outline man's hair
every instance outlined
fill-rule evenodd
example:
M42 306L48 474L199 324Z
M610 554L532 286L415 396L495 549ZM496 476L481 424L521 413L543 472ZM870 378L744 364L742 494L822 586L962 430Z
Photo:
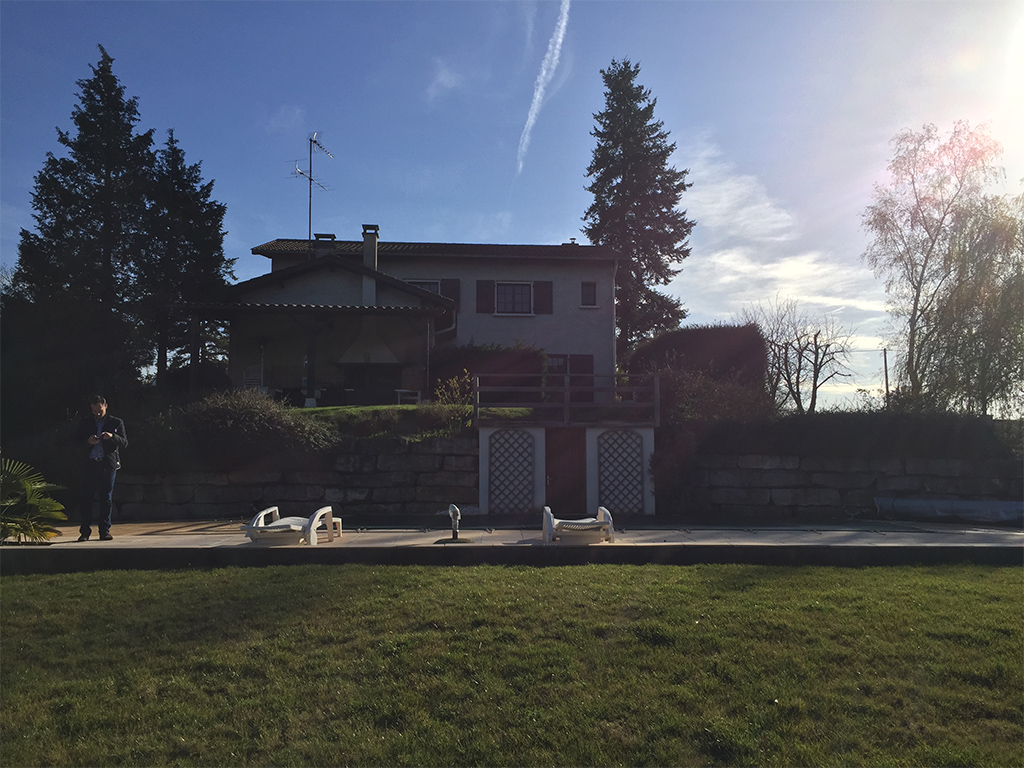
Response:
M90 405L100 404L107 405L107 402L103 396L99 395L94 395L90 397Z

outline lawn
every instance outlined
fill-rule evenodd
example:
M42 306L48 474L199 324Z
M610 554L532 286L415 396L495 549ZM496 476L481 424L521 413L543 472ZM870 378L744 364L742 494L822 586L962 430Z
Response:
M1024 765L1024 623L1024 577L1020 568L963 567L842 569L741 566L593 566L558 568L443 568L346 565L5 577L0 585L0 761L1 765L382 765L395 766L814 765Z

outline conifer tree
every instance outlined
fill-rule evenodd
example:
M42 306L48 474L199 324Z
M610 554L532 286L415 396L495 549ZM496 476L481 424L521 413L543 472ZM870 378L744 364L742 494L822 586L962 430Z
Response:
M213 181L203 182L200 163L189 164L171 128L164 147L157 151L150 214L152 222L145 260L140 266L139 281L144 289L142 300L145 317L156 353L157 381L161 383L171 353L188 345L186 322L167 312L173 303L210 300L232 275L233 260L225 258L223 250L223 221L227 207L212 198ZM217 328L204 329L202 342L215 344L222 340Z
M36 176L32 200L37 231L22 230L12 290L61 325L48 327L44 332L61 334L63 353L59 362L80 372L93 390L109 392L127 377L134 378L147 360L144 346L133 332L139 321L133 299L133 284L136 278L136 256L144 248L148 219L147 204L153 171L152 132L136 133L139 117L136 98L125 98L124 89L112 71L113 60L100 45L101 58L91 78L78 80L79 102L70 116L77 130L74 134L57 128L57 140L68 152L63 158L48 152L43 168ZM24 328L25 337L42 329Z
M172 131L164 148L153 150L153 131L138 132L138 99L128 98L112 67L114 59L100 46L101 57L90 78L78 80L78 103L70 115L76 131L57 130L57 142L67 150L63 157L49 153L36 179L32 197L35 231L22 230L17 266L3 286L3 358L24 363L3 368L4 413L11 402L22 402L22 411L59 413L91 391L109 395L125 394L140 382L142 370L155 361L163 369L170 351L184 345L180 325L168 322L167 308L174 303L205 299L231 276L232 261L224 258L222 229L225 207L211 198L213 182L203 183L199 164L189 165Z
M592 243L609 246L627 257L616 275L617 353L621 360L642 340L677 327L687 313L678 300L655 289L654 285L667 285L680 270L674 266L689 255L688 238L695 222L686 218L686 212L677 208L683 192L691 185L686 183L687 170L678 171L668 163L675 148L662 122L654 119L655 100L650 91L636 82L640 68L628 60L612 61L610 68L601 70L605 86L605 109L593 116L597 124L590 134L598 140L586 176L593 180L586 189L595 196L584 216L583 232Z

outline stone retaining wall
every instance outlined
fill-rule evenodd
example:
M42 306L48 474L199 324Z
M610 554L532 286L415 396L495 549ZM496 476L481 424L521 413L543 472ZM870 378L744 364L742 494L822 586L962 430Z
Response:
M695 455L683 485L689 489L682 514L708 520L740 518L768 522L791 520L819 520L878 517L873 498L883 496L905 498L949 498L991 500L1019 500L1024 498L1024 468L1020 462L919 459L871 459L744 455Z
M412 443L389 439L350 439L338 450L333 468L307 471L259 469L231 472L200 472L175 475L119 473L114 494L119 520L246 519L267 506L278 505L283 515L310 515L317 507L329 504L349 515L422 515L445 511L451 502L467 507L478 504L478 452L476 440L439 438Z
M313 471L258 469L228 473L205 472L177 475L119 473L115 494L119 520L246 519L263 507L278 505L283 514L308 515L319 506L331 504L342 514L364 516L430 515L445 511L451 502L471 513L479 502L478 445L475 439L436 438L410 444L396 439L350 439L340 448L330 469ZM867 459L745 455L694 455L683 474L682 493L670 499L658 499L659 512L709 522L758 522L805 521L876 517L875 496L1021 500L1024 496L1024 468L1019 462L913 459Z

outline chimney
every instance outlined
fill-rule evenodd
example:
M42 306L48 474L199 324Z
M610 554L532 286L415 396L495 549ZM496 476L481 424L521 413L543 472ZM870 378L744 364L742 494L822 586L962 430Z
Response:
M375 225L363 224L363 266L369 269L377 270L377 249L379 226ZM363 275L363 306L372 306L376 304L376 280L371 276Z
M329 255L334 253L336 236L330 233L314 233L315 240L312 245L310 258L317 258Z

